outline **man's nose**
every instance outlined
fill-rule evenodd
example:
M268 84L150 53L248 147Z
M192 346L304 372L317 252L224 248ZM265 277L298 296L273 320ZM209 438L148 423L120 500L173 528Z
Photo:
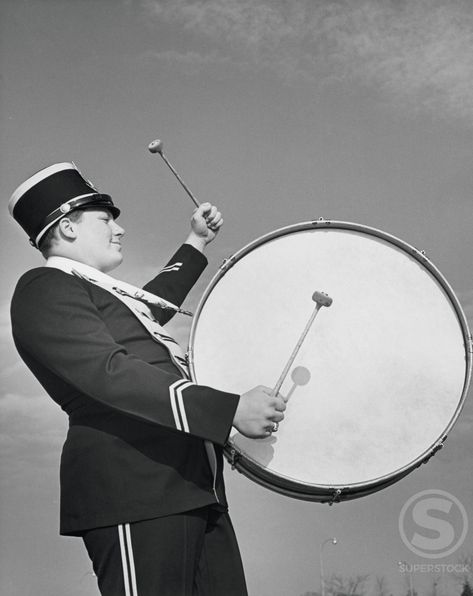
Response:
M122 236L125 234L125 230L114 221L113 233L116 235L121 237Z

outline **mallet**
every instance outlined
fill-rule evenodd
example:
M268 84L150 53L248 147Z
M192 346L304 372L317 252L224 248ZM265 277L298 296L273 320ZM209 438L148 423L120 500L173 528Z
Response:
M302 344L306 337L308 332L314 321L321 307L330 307L333 301L332 298L323 292L315 291L311 298L316 304L315 308L300 337L288 361L275 386L272 392L273 395L277 395L302 345Z
M198 201L174 168L167 158L163 152L163 143L160 139L156 139L149 144L148 148L151 153L154 154L158 153L175 176L197 208L201 205Z
M295 391L298 386L304 386L308 384L311 378L311 373L306 367L302 366L296 366L291 372L291 377L293 384L291 388L284 398L287 403Z

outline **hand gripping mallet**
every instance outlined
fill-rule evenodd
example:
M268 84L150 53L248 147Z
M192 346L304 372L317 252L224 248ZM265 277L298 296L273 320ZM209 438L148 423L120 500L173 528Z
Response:
M151 153L154 154L158 153L172 172L184 189L196 207L199 207L200 205L199 201L198 201L174 168L167 158L163 152L163 143L160 139L156 139L149 144L148 148Z
M321 307L330 307L333 301L332 298L323 292L315 291L311 298L316 304L315 308L300 337L289 359L276 384L272 391L273 396L277 395L292 365L301 346L307 335L309 330L313 323Z

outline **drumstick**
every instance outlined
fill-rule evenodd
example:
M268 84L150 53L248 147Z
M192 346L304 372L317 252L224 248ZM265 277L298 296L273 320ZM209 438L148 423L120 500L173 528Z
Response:
M186 192L193 202L196 207L199 207L200 205L199 201L198 201L174 168L167 158L163 152L163 143L160 139L156 139L149 144L148 148L150 152L154 154L159 153L159 154L175 176Z
M277 395L291 367L300 348L321 307L330 307L333 301L332 298L323 292L315 291L311 298L316 304L315 308L308 321L290 357L277 382L272 392L272 395Z

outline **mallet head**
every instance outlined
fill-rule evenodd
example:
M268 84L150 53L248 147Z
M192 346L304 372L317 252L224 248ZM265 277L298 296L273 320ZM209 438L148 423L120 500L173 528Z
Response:
M310 382L311 377L311 373L307 368L302 366L298 366L293 369L291 373L291 378L296 386L303 386Z
M163 148L163 143L160 139L156 139L149 144L148 148L150 152L154 154L158 153L162 154Z
M312 296L312 300L317 303L317 305L321 306L330 307L333 301L333 299L324 292L317 291L316 290Z

